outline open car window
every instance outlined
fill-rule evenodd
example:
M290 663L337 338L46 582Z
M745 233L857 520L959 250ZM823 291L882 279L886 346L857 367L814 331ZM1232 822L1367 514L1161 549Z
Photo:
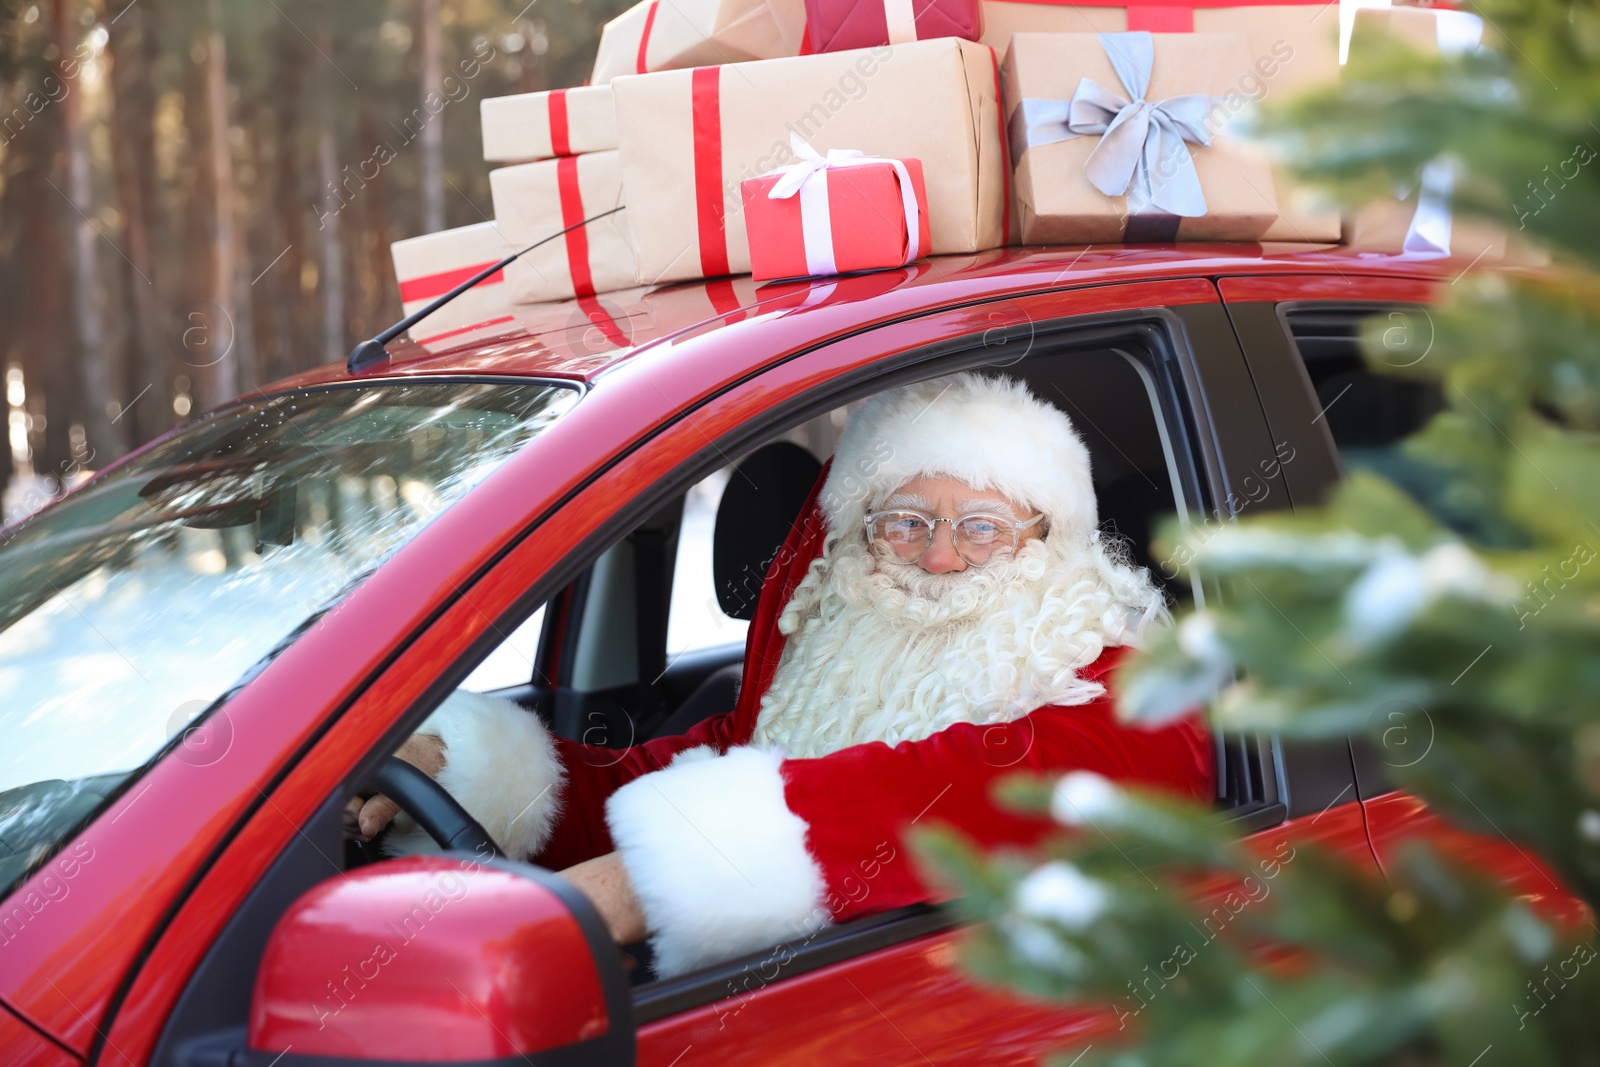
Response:
M0 546L0 730L7 742L0 760L0 887L9 887L143 766L174 744L177 758L211 761L225 740L200 732L183 745L180 738L250 670L536 436L576 402L578 391L555 383L391 382L295 391L238 404L209 416L11 532Z

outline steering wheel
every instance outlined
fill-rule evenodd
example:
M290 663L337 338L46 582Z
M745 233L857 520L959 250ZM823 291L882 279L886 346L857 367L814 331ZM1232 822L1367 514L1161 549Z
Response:
M442 848L448 850L460 849L500 857L504 855L487 831L441 786L424 772L404 760L392 756L387 758L368 781L368 788L386 795L414 820Z

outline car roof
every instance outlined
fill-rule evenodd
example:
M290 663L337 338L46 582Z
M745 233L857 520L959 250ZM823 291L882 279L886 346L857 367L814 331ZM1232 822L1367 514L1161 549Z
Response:
M478 303L474 321L451 321L448 306L386 346L391 358L351 374L342 363L330 364L258 390L256 394L377 377L485 374L556 378L591 382L622 361L662 344L680 345L737 322L762 322L775 348L794 348L823 338L806 336L814 327L792 313L823 305L844 311L857 328L942 307L1043 291L1126 282L1261 275L1378 276L1434 281L1457 276L1471 265L1445 257L1423 257L1359 251L1342 246L1295 244L1193 244L1181 245L1105 245L1004 248L976 254L933 257L900 269L839 277L761 283L744 276L622 290L585 298L537 304ZM838 333L839 315L834 314L829 333Z

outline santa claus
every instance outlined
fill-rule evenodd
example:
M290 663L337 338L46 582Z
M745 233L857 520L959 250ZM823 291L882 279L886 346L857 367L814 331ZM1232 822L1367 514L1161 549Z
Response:
M1193 719L1149 732L1116 725L1106 687L1110 671L1146 628L1167 618L1163 594L1100 534L1088 454L1066 415L1013 380L967 373L896 389L868 400L847 424L834 458L767 576L750 632L738 705L679 736L658 738L620 751L550 737L537 716L506 700L458 691L435 712L398 753L434 775L510 854L562 871L595 904L619 944L651 938L656 974L668 976L810 934L828 924L932 898L901 841L908 826L947 824L982 842L1028 844L1048 827L994 806L990 786L1008 773L1084 769L1202 799L1212 794L1213 748ZM378 796L352 811L362 833L371 837L398 809Z

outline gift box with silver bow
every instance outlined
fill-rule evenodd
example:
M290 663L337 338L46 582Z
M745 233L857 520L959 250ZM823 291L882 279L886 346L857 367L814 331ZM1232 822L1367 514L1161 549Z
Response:
M1466 262L1508 263L1523 266L1542 266L1549 258L1513 230L1476 217L1455 218L1451 206L1458 168L1446 158L1429 163L1414 182L1396 189L1393 197L1376 197L1351 214L1345 228L1345 242L1358 250L1423 257L1453 257ZM1396 41L1414 50L1441 56L1458 56L1485 48L1485 25L1479 16L1465 11L1394 8L1356 11L1350 45L1352 55ZM1530 192L1511 206L1518 216L1542 210L1543 196L1554 195L1552 188ZM1579 154L1545 169L1557 182L1574 178L1584 157Z
M1247 40L1243 34L1133 34L1015 34L1005 62L1004 83L1021 239L1025 243L1134 242L1260 239L1280 216L1272 165L1258 148L1227 130L1250 102L1236 87L1241 72L1252 67Z

